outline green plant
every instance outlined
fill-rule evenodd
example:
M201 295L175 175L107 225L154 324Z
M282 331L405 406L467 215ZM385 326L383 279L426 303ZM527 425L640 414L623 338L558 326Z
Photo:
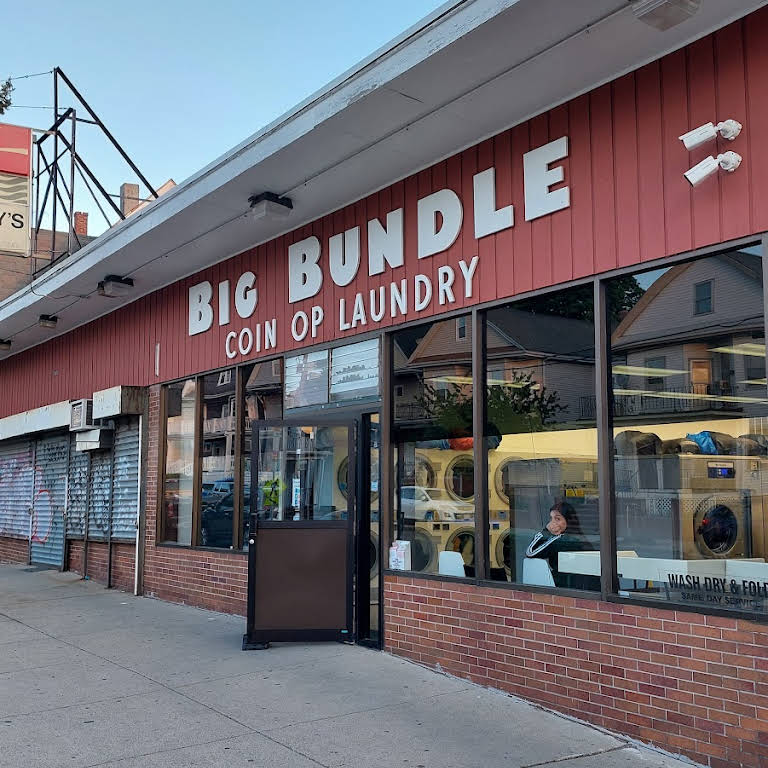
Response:
M548 391L534 380L532 374L525 372L512 372L511 378L502 384L495 384L488 387L487 409L487 420L493 431L502 434L521 432L541 431L561 412L567 409L560 404L558 393ZM472 420L473 398L463 385L452 383L439 389L431 384L425 383L417 402L424 411L425 417L439 427L450 437L472 435Z
M9 77L5 82L0 85L0 115L3 115L12 104L11 96L12 91L13 93L14 87Z

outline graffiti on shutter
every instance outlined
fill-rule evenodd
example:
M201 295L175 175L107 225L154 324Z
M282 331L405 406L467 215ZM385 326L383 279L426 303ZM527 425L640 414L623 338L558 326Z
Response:
M32 446L29 440L7 444L0 443L0 536L13 537L29 538L30 518L29 512L32 503L33 487L33 465Z
M95 451L91 453L90 494L90 503L88 535L89 539L106 539L109 531L111 495L112 451Z
M118 425L115 432L114 453L113 507L112 538L134 539L136 535L136 523L138 508L139 437L138 418L123 419Z
M84 536L86 506L88 493L89 471L89 457L87 452L77 452L75 448L76 444L76 434L72 433L71 437L70 460L68 480L68 504L67 533L68 537L80 537Z
M60 566L63 556L64 528L64 514L66 502L67 470L69 455L69 434L39 439L35 445L34 495L33 504L31 547L31 559L33 563L43 563Z

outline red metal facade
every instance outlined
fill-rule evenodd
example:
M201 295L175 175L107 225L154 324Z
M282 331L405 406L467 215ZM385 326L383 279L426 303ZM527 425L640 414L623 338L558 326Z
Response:
M392 324L388 312L381 323L338 333L338 300L345 296L351 305L354 295L407 277L412 292L414 275L424 273L436 281L438 267L479 256L475 293L469 301L457 290L456 304L441 308L435 300L424 312L410 311L406 320L426 317L439 311L512 296L523 292L768 230L768 84L768 11L767 7L691 45L500 134L313 223L174 284L94 322L3 362L0 368L0 417L63 399L79 398L115 384L148 385L227 365L224 342L228 332L275 317L277 321L277 348L268 354L300 347L291 337L290 322L295 311L322 304L326 319L314 344ZM367 220L403 206L405 219L405 266L369 278L365 238L361 237L361 267L357 278L345 288L335 286L326 273L322 292L313 299L291 305L287 300L287 245L314 234L321 240L325 263L329 237L357 225L365 233ZM567 134L570 154L563 164L571 196L571 207L529 223L523 220L522 153ZM202 280L235 282L249 268L258 275L259 304L253 317L191 337L187 336L189 286ZM729 147L745 157L738 172L721 175L692 190L682 173L714 150L710 145L689 153L677 137L698 124L733 117L745 124L743 132ZM462 232L450 250L424 260L417 260L416 200L447 186L457 193L465 206ZM497 207L515 204L516 226L477 241L473 231L472 176L491 166L496 167ZM155 343L161 346L159 376L155 376Z

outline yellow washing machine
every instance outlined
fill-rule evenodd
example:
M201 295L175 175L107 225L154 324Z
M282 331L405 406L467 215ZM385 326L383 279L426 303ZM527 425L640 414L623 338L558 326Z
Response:
M411 542L411 565L413 571L432 573L438 573L438 557L442 548L443 536L443 528L448 524L430 521L416 521L414 525L414 533Z
M440 532L441 542L441 551L448 551L459 552L462 556L465 566L475 567L475 527L466 523L447 523Z
M766 468L766 460L753 456L720 456L691 454L679 456L679 482L678 513L679 547L680 556L685 559L754 557L765 555L762 537L753 537L753 524L762 525L764 518L763 474Z

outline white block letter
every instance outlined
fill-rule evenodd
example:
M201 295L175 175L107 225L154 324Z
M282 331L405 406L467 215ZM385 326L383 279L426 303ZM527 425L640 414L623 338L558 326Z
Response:
M432 297L432 287L431 280L426 276L422 274L416 274L414 281L414 293L415 311L421 311L427 307Z
M250 317L254 312L258 302L258 293L254 286L256 279L254 272L247 271L240 276L237 283L235 293L235 307L238 314L241 318L246 319Z
M324 309L320 306L316 305L311 308L311 337L316 338L319 325L322 323L324 316Z
M452 287L455 277L454 270L449 266L441 266L438 270L438 299L440 305L444 305L446 302L451 303L455 302L455 298Z
M220 326L227 325L230 321L230 309L229 280L226 280L219 283L218 289L219 297L219 318L218 322Z
M302 311L298 311L292 319L291 330L294 340L301 341L306 337L309 326L309 321L306 313Z
M385 261L392 269L404 265L403 224L403 209L400 208L387 214L386 230L377 219L373 219L368 222L368 271L370 276L383 273Z
M479 260L479 256L474 256L471 260L468 266L464 260L459 261L459 266L465 282L465 298L471 298L472 294L473 279Z
M451 189L443 189L418 201L417 208L418 230L418 258L421 259L446 250L453 244L458 236L462 226L463 212L461 201ZM442 218L442 222L439 228L437 218L439 212Z
M233 331L228 333L225 342L225 352L228 359L232 359L237 355L236 350L233 350L231 347L232 342L237 338L237 333Z
M514 210L512 205L496 210L495 169L492 167L473 176L474 200L474 222L475 238L477 239L514 226Z
M276 344L276 319L274 318L264 323L264 329L265 349L275 348Z
M331 276L335 284L339 286L346 286L355 278L360 264L360 227L356 227L329 238L329 267Z
M525 220L530 221L570 206L570 195L568 186L549 192L550 187L564 180L564 171L561 165L550 169L549 164L568 157L568 137L563 137L526 153L523 157L525 198Z
M321 251L320 243L316 236L312 236L289 246L288 251L289 283L289 302L294 303L315 296L320 290L323 278L322 271L318 264Z
M407 315L407 279L402 279L399 286L393 282L390 285L390 314L392 318L396 317L398 312L403 315Z
M213 310L210 303L213 295L213 289L209 280L189 287L189 314L188 335L191 336L204 332L211 328L213 321Z

